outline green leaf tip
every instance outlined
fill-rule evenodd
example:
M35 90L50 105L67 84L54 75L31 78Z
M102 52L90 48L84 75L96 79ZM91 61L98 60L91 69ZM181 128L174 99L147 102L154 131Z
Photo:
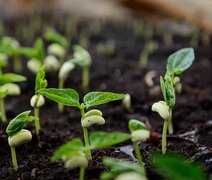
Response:
M35 91L36 93L39 89L43 89L47 87L48 83L46 79L45 78L45 65L43 65L40 69L36 76L35 85Z

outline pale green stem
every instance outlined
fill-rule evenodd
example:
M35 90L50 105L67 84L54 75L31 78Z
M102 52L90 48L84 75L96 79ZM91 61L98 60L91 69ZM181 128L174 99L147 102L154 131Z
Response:
M85 170L85 168L84 167L80 167L80 176L79 180L84 180Z
M88 131L86 127L83 127L83 132L85 147L86 155L88 159L88 160L92 160L91 150L88 136ZM84 111L84 107L82 107L80 108L81 114L81 121L85 120L84 119L84 116L85 112Z
M7 121L6 112L5 111L5 107L4 98L0 98L0 109L2 122L6 123Z
M12 161L14 170L17 171L18 170L18 166L17 162L16 153L15 147L11 147L11 149Z
M34 115L34 116L38 118L35 120L35 126L36 134L39 140L40 125L40 109L37 107L36 107L38 103L38 101L40 97L40 95L38 94L35 102Z
M139 142L133 142L133 144L135 151L136 157L138 161L139 166L142 168L143 168L143 164L142 159L139 148L138 143Z
M63 78L59 78L59 89L60 89L64 88L64 84L65 80ZM60 113L63 113L64 111L64 105L60 103L58 103L58 109Z
M87 90L89 85L89 71L90 67L88 66L84 67L83 66L82 73L82 88L85 90Z
M172 115L172 109L170 109L170 113L168 121L169 125L168 126L168 131L170 135L173 134L173 130L174 132L173 128Z
M167 145L166 138L167 140L167 134L168 122L169 124L168 120L164 120L163 130L162 135L162 154L165 154L166 153Z
M18 55L14 55L13 60L14 71L17 73L21 73L22 71L22 65L20 57Z

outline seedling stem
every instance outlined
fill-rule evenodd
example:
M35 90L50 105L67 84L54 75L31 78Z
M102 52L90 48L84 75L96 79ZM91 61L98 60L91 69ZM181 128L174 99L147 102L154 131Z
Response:
M84 167L80 167L80 176L79 180L84 180L85 170L85 168Z
M167 141L166 143L167 132L168 124L169 124L168 120L164 120L163 130L162 135L162 154L165 154L167 149Z
M138 142L133 142L134 150L135 148L136 157L138 161L139 166L142 168L143 168L143 165L141 156L138 144Z
M11 145L11 149L12 161L14 169L16 172L18 170L18 166L17 162L16 153L15 147L12 147Z
M82 73L82 86L84 90L88 90L87 89L89 85L89 66L85 66L84 68L83 66Z
M0 106L1 118L4 123L8 122L7 121L7 118L5 112L5 107L4 98L0 98Z

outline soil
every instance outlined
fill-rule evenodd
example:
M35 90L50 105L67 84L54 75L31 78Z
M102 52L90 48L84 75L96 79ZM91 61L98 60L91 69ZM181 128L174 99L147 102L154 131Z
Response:
M151 55L147 67L143 69L139 68L138 61L141 50L143 49L145 40L143 36L138 36L133 33L132 22L126 23L103 22L100 32L95 32L90 29L90 24L83 21L78 24L78 34L72 38L72 44L76 43L81 35L85 34L89 35L90 43L88 49L92 57L92 62L89 91L109 91L123 93L130 93L132 100L132 107L129 111L124 109L120 101L96 107L101 110L106 121L105 126L96 126L89 128L89 131L97 130L100 131L115 131L128 132L128 121L132 118L146 122L150 124L156 135L150 141L140 144L140 149L143 157L149 180L164 179L157 174L149 162L152 152L161 152L160 135L162 131L163 120L155 113L151 111L151 105L155 102L163 99L162 94L153 97L149 95L149 88L144 80L146 73L151 70L157 71L158 75L155 79L155 83L159 84L159 75L164 75L166 60L169 54L181 48L189 46L190 35L174 34L174 43L168 47L164 45L160 34L155 33L153 39L159 43L159 49ZM181 79L183 87L182 93L177 96L177 103L173 110L174 135L168 135L168 151L180 153L200 164L208 174L212 173L212 143L211 139L212 125L212 66L210 49L212 44L206 47L200 42L199 46L195 49L196 56L195 61L191 68L185 72ZM57 104L47 99L45 105L41 110L41 129L40 143L36 138L33 123L26 128L33 132L33 141L16 148L19 167L17 172L13 172L10 152L5 131L7 125L0 122L0 179L77 179L79 170L66 170L62 161L52 164L49 160L53 153L59 146L73 138L78 137L82 137L82 133L80 125L80 114L77 109L66 107L64 114L59 114L57 110ZM128 147L130 142L118 146L92 152L93 158L86 171L86 179L93 180L98 179L100 173L108 169L102 164L101 160L103 156L115 157L120 159L134 161L134 157L125 151L123 151L123 147ZM21 83L22 95L15 97L8 97L6 100L6 106L8 119L12 119L18 114L27 110L32 109L29 104L30 99L34 92L34 78L36 77L25 68L24 72L28 78L27 82ZM116 49L114 54L109 56L96 54L96 45L101 42L104 42L109 39L114 39L116 43ZM78 91L82 98L85 93L81 87L81 70L75 70L67 81L65 86L72 88ZM47 78L49 82L49 87L57 87L57 75L53 74L47 74ZM15 35L14 30L18 23L6 23L7 35ZM24 46L32 45L32 41L18 36ZM62 24L58 22L55 26L61 33L65 32ZM5 70L11 72L11 66ZM27 60L23 58L25 65Z

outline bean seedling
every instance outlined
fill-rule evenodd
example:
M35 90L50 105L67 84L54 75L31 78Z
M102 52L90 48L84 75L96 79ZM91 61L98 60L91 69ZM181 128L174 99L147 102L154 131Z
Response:
M56 150L51 158L51 162L53 162L57 161L61 159L65 162L65 167L68 169L73 169L79 167L80 167L80 180L84 180L85 169L88 165L88 160L89 160L86 156L86 146L84 146L82 140L79 138L75 138L60 147ZM126 133L112 132L93 132L89 137L89 138L91 145L90 145L92 150L98 149L105 148L121 143L125 141L129 140L130 136Z
M45 89L47 87L47 83L48 84L46 79L45 78L45 67L44 65L39 69L41 70L37 73L35 81L35 94L31 99L30 104L34 109L34 116L36 117L35 124L36 134L39 138L40 124L40 120L39 116L40 112L40 107L44 105L45 101L43 96L40 94L39 94L38 90L43 89Z
M27 124L36 119L37 118L33 116L29 116L30 111L27 111L22 113L17 116L12 120L10 122L6 130L7 133L9 137L8 139L8 143L11 149L12 161L14 170L17 171L18 169L18 165L17 160L15 147L25 143L31 141L32 137L32 136L31 132L25 129L23 129Z
M0 74L0 108L1 118L3 122L7 122L6 112L5 111L5 107L4 98L8 95L19 95L20 93L20 87L16 84L14 84L14 82L18 82L25 81L26 79L24 76L16 74L10 73L6 73L4 74Z
M86 113L85 114L85 109L87 109L94 106L107 103L113 101L120 100L125 96L122 94L118 94L110 92L91 92L85 95L83 99L83 103L80 104L79 99L79 95L75 90L67 88L63 89L49 88L45 89L38 90L38 93L58 103L60 103L69 106L76 107L80 110L81 114L81 124L83 131L86 150L86 154L88 158L88 159L92 159L91 154L89 141L88 136L88 132L87 128L95 124L99 125L103 125L105 123L105 119L102 116L102 112L96 109L91 110Z
M160 101L156 103L154 103L152 107L152 111L154 111L158 112L160 116L164 119L164 123L162 137L162 153L165 154L166 152L166 141L167 129L168 129L170 134L174 133L173 132L172 115L172 110L176 102L175 91L174 86L176 78L180 78L178 76L183 73L186 69L190 67L193 62L194 58L194 53L192 48L185 48L176 52L169 56L167 66L167 71L164 78L160 76L160 83L162 91L165 101Z

